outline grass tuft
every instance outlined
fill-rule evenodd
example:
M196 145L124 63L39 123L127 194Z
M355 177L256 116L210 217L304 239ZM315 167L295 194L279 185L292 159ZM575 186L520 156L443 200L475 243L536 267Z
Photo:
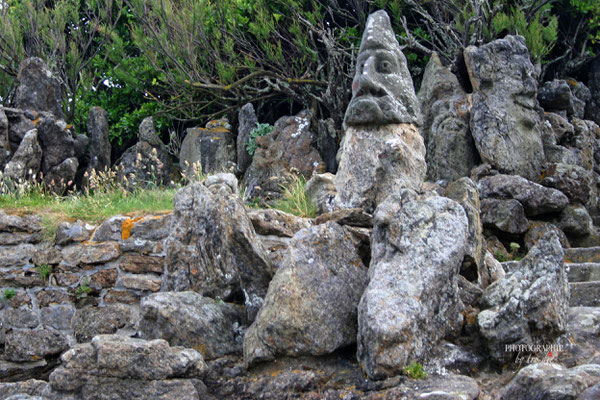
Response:
M293 175L287 186L283 186L284 190L281 198L274 201L270 207L276 209L301 217L314 218L317 213L317 208L310 199L305 190L306 181L302 175Z

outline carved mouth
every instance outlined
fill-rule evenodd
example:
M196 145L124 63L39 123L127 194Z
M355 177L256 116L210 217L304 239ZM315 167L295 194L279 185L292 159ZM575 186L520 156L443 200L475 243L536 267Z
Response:
M381 87L373 85L361 85L355 95L356 98L368 96L373 97L379 98L380 97L384 97L388 95L387 91Z

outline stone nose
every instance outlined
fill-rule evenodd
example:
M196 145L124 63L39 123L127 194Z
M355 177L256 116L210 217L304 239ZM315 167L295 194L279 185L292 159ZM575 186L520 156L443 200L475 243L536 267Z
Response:
M361 75L364 76L371 75L376 72L375 67L375 59L374 57L370 57L363 63L361 71Z

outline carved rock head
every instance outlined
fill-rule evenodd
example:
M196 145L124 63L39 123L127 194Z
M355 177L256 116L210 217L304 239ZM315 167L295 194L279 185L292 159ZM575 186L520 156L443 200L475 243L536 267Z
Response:
M363 36L357 60L356 69L352 87L353 97L347 108L344 121L347 126L364 125L383 125L397 123L413 123L420 126L421 120L417 98L414 89L413 82L407 67L406 59L402 52L393 32L389 18L386 12L382 10L369 15Z

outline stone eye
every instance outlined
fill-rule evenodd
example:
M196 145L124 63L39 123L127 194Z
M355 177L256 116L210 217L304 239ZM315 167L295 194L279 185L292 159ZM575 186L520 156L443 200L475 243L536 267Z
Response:
M386 60L381 60L383 61L379 62L378 68L378 72L383 73L391 73L392 71L392 64L391 62Z

